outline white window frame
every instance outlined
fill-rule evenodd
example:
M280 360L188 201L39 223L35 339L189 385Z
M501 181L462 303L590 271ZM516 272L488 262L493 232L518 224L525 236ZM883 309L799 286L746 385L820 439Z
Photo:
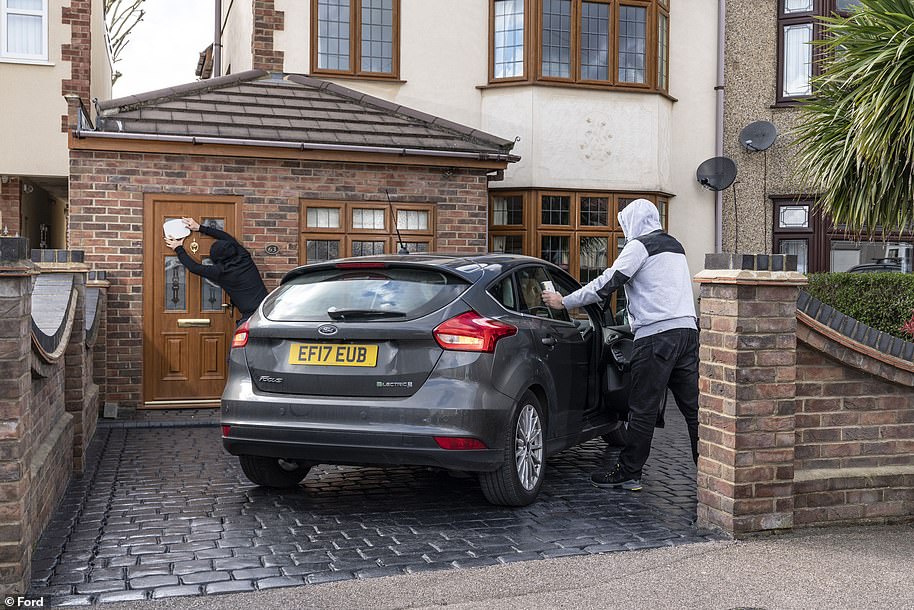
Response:
M25 63L30 62L48 62L48 0L42 0L42 6L41 10L17 9L9 8L10 0L0 0L0 59L21 61ZM11 53L6 51L8 36L8 18L9 14L42 17L42 53L34 55Z

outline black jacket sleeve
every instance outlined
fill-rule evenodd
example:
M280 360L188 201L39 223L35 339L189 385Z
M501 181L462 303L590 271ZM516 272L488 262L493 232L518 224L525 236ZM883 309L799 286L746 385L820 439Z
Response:
M240 243L232 236L226 232L216 228L201 224L199 228L199 232L212 237L218 240L225 240L240 245Z
M183 246L179 246L175 249L175 253L180 261L189 271L218 283L222 274L221 266L217 265L204 265L194 260L185 250Z

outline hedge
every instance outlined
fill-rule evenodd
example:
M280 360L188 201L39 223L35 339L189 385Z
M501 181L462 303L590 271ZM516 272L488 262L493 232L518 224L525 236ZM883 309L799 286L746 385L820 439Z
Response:
M841 312L876 329L907 340L912 339L900 330L901 325L910 319L914 310L914 274L892 273L824 273L809 275L809 285L805 288L811 295Z

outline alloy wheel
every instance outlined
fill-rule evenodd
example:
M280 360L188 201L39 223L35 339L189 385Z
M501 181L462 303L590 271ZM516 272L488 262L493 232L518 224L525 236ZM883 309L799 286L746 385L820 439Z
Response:
M515 460L518 479L525 490L530 491L535 488L542 474L543 460L543 436L541 420L533 404L526 404L522 409L518 417L515 433Z

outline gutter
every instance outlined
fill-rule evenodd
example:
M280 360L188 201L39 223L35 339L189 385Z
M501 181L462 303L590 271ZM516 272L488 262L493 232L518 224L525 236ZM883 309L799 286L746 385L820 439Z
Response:
M399 148L300 142L193 136L168 135L122 132L82 131L79 127L72 133L78 139L93 138L116 139L180 143L240 146L285 148L303 151L314 150L359 153L386 154L405 156L409 155L458 158L488 161L517 162L521 157L504 153L477 153L462 151L446 151L423 149Z
M717 80L715 88L716 100L715 139L715 157L723 156L724 148L725 67L725 35L726 13L726 0L718 0L718 21L717 44L718 55L717 62ZM723 196L722 191L715 191L715 253L722 253L722 218Z

